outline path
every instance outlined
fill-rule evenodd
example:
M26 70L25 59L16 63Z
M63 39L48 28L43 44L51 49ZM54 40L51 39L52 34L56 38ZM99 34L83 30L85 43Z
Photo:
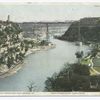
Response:
M93 66L94 66L93 61L94 60L90 59L91 65L90 69L91 75L100 75L100 72L96 71Z

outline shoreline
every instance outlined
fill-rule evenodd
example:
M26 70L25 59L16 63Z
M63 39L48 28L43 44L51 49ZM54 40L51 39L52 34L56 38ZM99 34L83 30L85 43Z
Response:
M25 64L24 61L23 62L16 64L15 67L10 68L8 71L0 74L0 78L5 78L17 73L23 66ZM25 57L26 57L31 54L33 54L39 51L42 51L51 49L57 47L55 46L57 45L53 44L49 46L40 46L39 48L31 49L27 52L29 53L26 53Z
M39 46L39 47L28 50L28 51L25 56L25 57L31 54L32 54L36 53L40 51L44 51L55 48L56 46L57 45L53 44L49 46Z
M0 76L0 78L5 78L12 75L17 73L22 67L24 63L25 62L20 62L22 63L18 63L15 67L11 68L6 72L2 73Z

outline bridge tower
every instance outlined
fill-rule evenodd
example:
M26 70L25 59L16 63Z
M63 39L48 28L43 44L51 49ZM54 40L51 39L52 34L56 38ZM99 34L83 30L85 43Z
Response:
M7 18L7 22L10 22L10 15L8 15Z
M79 19L78 33L78 37L79 47L80 52L82 49L82 43L81 30L81 24Z
M49 38L49 32L48 28L48 26L49 28L48 23L46 23L46 41L49 42L50 41Z

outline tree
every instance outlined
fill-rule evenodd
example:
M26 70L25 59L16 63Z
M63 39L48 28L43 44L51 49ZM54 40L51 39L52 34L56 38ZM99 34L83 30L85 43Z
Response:
M27 86L29 90L29 92L31 92L35 91L36 86L35 85L32 81L29 85L30 86Z
M83 56L83 51L79 52L79 51L75 53L77 60L78 58L78 62L79 64L81 59Z
M18 24L11 22L7 23L9 22L5 22L3 23L2 21L2 26L0 26L0 51L2 51L2 54L0 54L0 64L7 65L9 69L12 65L16 64L14 62L16 61L18 63L17 61L21 60L22 61L24 57L25 53L24 55L24 51L22 55L21 52L20 48L22 49L26 49L25 48L23 45L24 44L20 45L18 44L22 44L20 43L24 41L23 40L21 41L19 35L21 35L21 31L22 31L19 26ZM22 46L22 48L20 47ZM16 56L17 54L17 58Z
M59 72L59 73L55 75L55 73L52 77L48 77L45 83L46 84L45 89L47 91L87 91L90 87L90 76L89 67L85 65L82 65L78 63L73 64L67 65L66 65L64 69Z

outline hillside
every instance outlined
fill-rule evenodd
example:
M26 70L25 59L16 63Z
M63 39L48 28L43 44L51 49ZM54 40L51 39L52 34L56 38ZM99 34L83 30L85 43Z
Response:
M96 42L100 42L100 18L99 17L93 18L95 17L91 18L93 17L89 18L85 18L81 19L78 21L74 21L65 33L65 34L60 37L58 37L59 39L63 40L72 41L70 42L79 41L77 40L84 42L90 42L88 41Z
M26 47L22 46L23 42L22 39L22 35L20 27L19 28L18 24L10 22L1 22L0 25L0 70L1 74L3 72L5 72L10 68L16 64L22 61L24 57L25 53L25 48Z

